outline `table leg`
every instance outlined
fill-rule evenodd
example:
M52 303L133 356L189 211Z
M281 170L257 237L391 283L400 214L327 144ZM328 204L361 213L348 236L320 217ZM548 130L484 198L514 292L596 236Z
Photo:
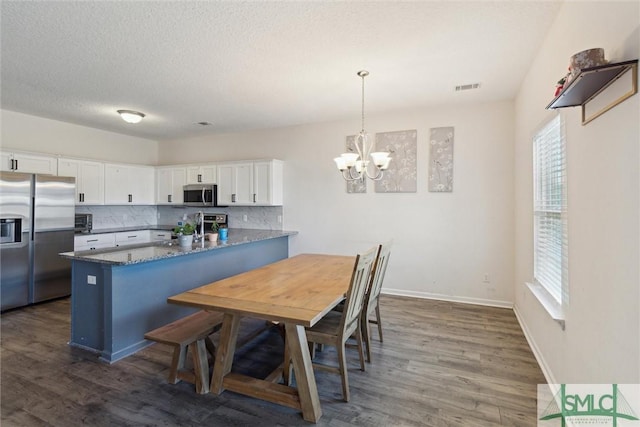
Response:
M306 421L317 422L322 414L312 363L310 356L304 327L300 325L285 323L286 339L290 353L294 371L303 417Z
M223 380L225 375L229 373L231 369L235 351L241 316L227 313L225 313L221 330L219 345L217 350L211 382L211 392L215 393L219 395L224 391L223 386Z

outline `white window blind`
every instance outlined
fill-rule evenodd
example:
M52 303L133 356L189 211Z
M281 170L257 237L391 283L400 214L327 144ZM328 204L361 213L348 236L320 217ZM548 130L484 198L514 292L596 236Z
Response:
M568 297L567 216L566 163L564 131L561 116L558 114L538 131L534 137L534 263L534 280L541 285L560 303L567 302Z

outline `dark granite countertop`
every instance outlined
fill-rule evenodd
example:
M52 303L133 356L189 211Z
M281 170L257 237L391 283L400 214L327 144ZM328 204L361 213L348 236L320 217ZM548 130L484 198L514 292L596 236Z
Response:
M181 247L176 240L117 247L100 250L82 251L60 253L61 256L68 259L115 265L127 265L159 260L180 256L187 256L191 254L220 249L230 246L253 243L258 241L283 237L299 234L297 231L267 230L243 229L231 228L228 232L228 239L224 241L211 242L205 241L193 243L191 247ZM162 229L160 228L148 227L144 228L133 228L133 230L148 229ZM122 229L118 231L127 231Z

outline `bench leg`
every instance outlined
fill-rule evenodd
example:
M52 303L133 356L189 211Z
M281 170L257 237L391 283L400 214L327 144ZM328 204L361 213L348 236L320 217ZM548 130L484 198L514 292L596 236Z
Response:
M201 339L189 345L192 357L194 369L196 392L200 394L205 394L209 392L209 366L207 358L207 351L205 343L205 340Z
M167 381L171 384L175 384L179 382L178 373L180 370L184 369L185 362L187 349L186 346L175 345L174 350L173 357L169 376Z
M216 353L216 348L211 339L207 336L204 340L208 352L211 356L211 359L213 363L215 361Z

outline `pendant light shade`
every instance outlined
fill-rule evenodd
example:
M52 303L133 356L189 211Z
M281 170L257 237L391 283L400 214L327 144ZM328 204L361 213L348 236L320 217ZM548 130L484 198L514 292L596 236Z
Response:
M146 116L143 113L131 110L117 110L118 114L119 113L123 120L129 123L138 123Z

